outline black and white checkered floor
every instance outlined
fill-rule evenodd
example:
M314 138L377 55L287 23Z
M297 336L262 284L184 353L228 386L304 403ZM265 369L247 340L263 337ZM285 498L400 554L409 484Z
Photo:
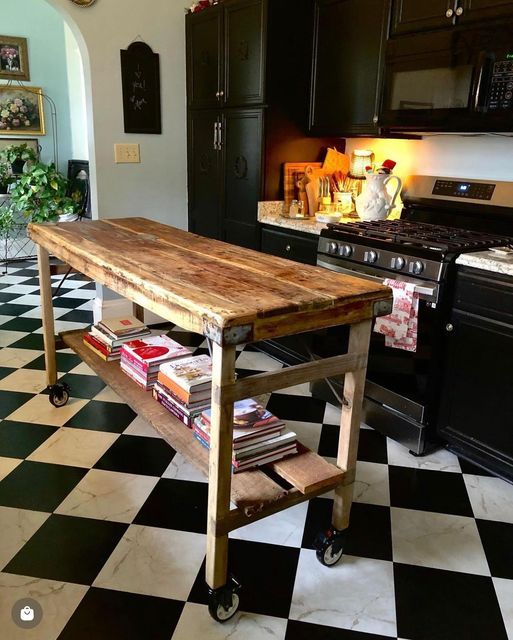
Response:
M187 640L191 638L245 640L377 640L388 638L407 640L513 640L513 486L483 473L444 450L417 460L400 446L367 428L361 431L356 491L350 534L341 563L329 570L318 563L311 543L318 530L329 525L331 500L327 495L241 529L230 536L230 566L243 585L240 614L223 626L208 616L204 578L207 482L143 422L71 351L58 353L58 369L72 388L72 399L63 409L52 408L46 396L37 273L32 263L11 265L0 281L0 636L4 640L32 637L40 640ZM338 410L311 397L304 386L272 394L268 408L286 420L304 443L327 457L335 456ZM69 278L55 303L56 330L78 328L91 323L94 285L78 274ZM42 622L31 633L11 621L12 604L26 596L38 600L43 610ZM240 374L280 367L272 358L246 347L237 358ZM172 337L203 350L202 337L175 330Z

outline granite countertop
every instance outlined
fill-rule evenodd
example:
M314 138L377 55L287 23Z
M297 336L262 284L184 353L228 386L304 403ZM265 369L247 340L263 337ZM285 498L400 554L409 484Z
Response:
M463 265L487 271L508 275L513 277L513 253L511 253L506 256L501 255L489 250L485 251L463 254L455 261L459 265Z
M315 218L286 218L281 216L284 203L281 201L266 201L258 203L258 221L263 224L267 224L287 229L318 235L320 235L321 231L326 228L326 224L317 222ZM356 218L342 218L339 222L354 222Z

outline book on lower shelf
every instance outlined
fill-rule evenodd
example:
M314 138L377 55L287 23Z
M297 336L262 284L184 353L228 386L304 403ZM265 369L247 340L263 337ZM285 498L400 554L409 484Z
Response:
M103 320L92 326L89 332L84 335L83 340L84 344L101 358L106 361L120 360L121 354L121 348L124 343L131 340L148 335L150 331L144 324L132 316L123 317ZM112 331L107 329L107 325L115 328L121 326L125 331L129 331L129 335L122 335L119 337Z
M121 359L121 368L127 375L144 389L150 390L157 380L159 366L164 363L186 357L191 355L190 350L164 334L135 339L124 343L121 347L120 355Z
M286 429L285 424L274 415L263 407L255 399L247 399L234 403L233 443L232 448L232 468L235 473L281 459L286 456L297 453L297 442L295 433ZM194 435L201 444L207 448L210 448L210 438L211 410L207 409L194 419L193 426Z

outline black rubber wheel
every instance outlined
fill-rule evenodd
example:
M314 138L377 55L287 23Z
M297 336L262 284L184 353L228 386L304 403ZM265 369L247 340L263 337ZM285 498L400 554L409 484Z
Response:
M325 566L331 567L337 564L341 558L343 554L345 535L345 531L338 531L331 528L328 532L319 534L314 543L314 547L316 550L316 556L319 562Z
M231 619L238 612L240 601L239 597L240 585L234 578L231 578L229 583L223 587L215 590L209 589L209 597L208 606L211 617L218 622L223 623Z
M69 399L69 387L64 383L56 383L49 388L49 400L51 404L57 408L62 407L66 405Z

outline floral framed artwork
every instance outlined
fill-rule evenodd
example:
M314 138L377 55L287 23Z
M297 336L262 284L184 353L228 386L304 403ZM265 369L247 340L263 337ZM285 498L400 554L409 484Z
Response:
M42 89L38 87L6 85L0 85L0 136L34 135L45 135L45 127L43 105L43 94Z
M22 80L30 80L28 53L27 52L27 42L26 38L0 35L0 79L13 80L11 79Z

